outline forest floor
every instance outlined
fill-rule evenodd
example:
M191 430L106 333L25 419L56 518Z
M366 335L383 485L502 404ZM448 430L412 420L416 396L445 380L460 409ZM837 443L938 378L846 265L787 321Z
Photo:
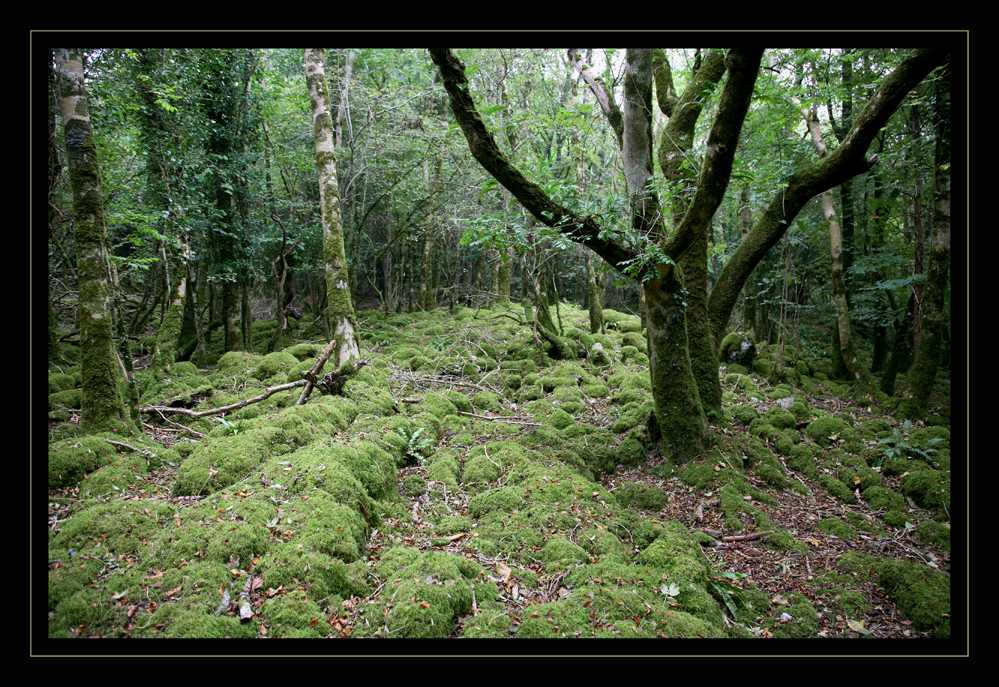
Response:
M686 465L672 466L655 453L646 433L651 401L644 337L637 317L607 310L607 334L589 335L585 311L564 304L559 308L565 336L587 352L600 342L604 356L553 362L537 346L518 306L384 316L368 310L359 317L364 357L369 361L338 397L314 395L307 405L295 407L296 388L221 418L145 417L143 436L79 435L74 403L79 370L54 366L50 373L49 524L49 635L56 637L793 637L912 638L950 634L950 431L939 416L931 426L897 421L886 398L852 400L849 388L828 380L817 362L801 360L778 380L773 376L773 351L763 346L753 370L722 366L723 416L712 423L708 452ZM274 353L228 353L202 368L179 362L165 374L138 373L142 401L206 409L258 394L263 387L302 377L324 343L316 337ZM254 343L263 351L274 323L254 325Z

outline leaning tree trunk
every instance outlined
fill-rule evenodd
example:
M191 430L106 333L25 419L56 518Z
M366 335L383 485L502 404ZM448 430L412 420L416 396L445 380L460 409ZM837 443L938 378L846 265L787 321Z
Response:
M87 433L111 429L132 431L133 427L125 395L125 381L121 372L122 364L115 353L109 260L101 184L84 83L82 57L79 52L60 49L56 51L56 65L60 79L60 104L63 117L68 168L73 189L76 251L78 256L79 312L82 389L82 427Z
M946 293L950 256L950 168L951 160L950 137L950 74L949 67L935 85L936 142L935 147L935 200L933 221L936 235L930 252L924 291L922 335L912 368L909 373L910 383L913 397L907 413L914 418L925 418L930 394L934 386L937 370L940 365L946 331Z
M305 49L305 69L311 101L315 142L315 157L319 175L321 214L323 228L325 276L327 301L326 315L331 327L332 339L336 341L334 353L330 357L335 360L338 369L353 365L360 355L356 332L354 311L349 286L348 266L345 255L340 213L340 203L336 172L332 119L327 106L328 98L322 49Z

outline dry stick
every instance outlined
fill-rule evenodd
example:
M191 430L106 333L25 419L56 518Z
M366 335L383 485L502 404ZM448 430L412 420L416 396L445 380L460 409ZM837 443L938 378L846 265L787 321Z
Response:
M148 458L154 457L155 455L152 451L145 449L139 449L123 442L107 439L106 441L110 444L116 447L121 448L144 455Z
M204 438L205 434L202 433L178 423L171 420L161 413L158 413L163 421L178 428L178 431L182 430L193 435L198 438Z
M262 401L279 392L306 385L308 380L303 379L267 388L260 395L221 407L200 411L195 411L185 408L179 408L160 406L147 406L140 409L141 413L163 413L180 414L190 417L200 418L223 413L240 409L250 404Z
M336 342L335 339L330 341L320 354L315 365L305 374L306 384L299 398L295 405L303 405L308 399L316 383L316 376L320 372L334 350Z
M506 422L516 424L539 427L544 426L540 423L537 423L520 420L509 417L495 417L485 416L463 411L458 411L460 415L463 415L485 420Z

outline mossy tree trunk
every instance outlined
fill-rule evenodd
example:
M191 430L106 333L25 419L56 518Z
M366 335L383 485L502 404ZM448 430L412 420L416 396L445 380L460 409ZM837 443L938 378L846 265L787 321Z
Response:
M834 366L840 360L850 380L870 382L869 376L858 360L852 334L846 280L843 233L835 208L832 190L821 192L820 200L823 215L827 222L830 240L832 298L836 313L835 333L833 347ZM828 158L828 149L823 139L820 125L815 106L802 112L813 144L821 158Z
M47 201L48 237L51 244L55 230L56 216L56 190L62 167L56 137L57 106L56 101L58 86L56 82L56 72L50 65L47 87L48 119L48 186ZM48 338L48 359L55 361L60 359L60 340L58 322L50 291L47 296Z
M604 329L603 311L602 304L604 283L600 275L597 274L593 264L593 257L592 253L588 251L586 257L586 272L587 278L589 315L590 329L591 333L602 333Z
M666 457L678 463L685 462L704 452L706 421L691 363L687 341L685 291L676 270L672 270L665 278L670 284L658 279L643 285L648 313L648 337L651 377L656 419L660 438L660 448Z
M650 184L652 141L651 103L652 55L647 49L629 49L626 54L624 114L600 83L588 81L621 144L633 225L640 234L654 238L658 251L667 258L639 274L645 292L656 416L662 432L660 446L668 456L683 460L703 451L705 420L691 366L685 318L683 272L675 263L709 225L729 183L735 150L759 69L763 50L733 48L724 57L728 74L708 138L703 164L689 206L670 237L665 239L658 200ZM919 50L886 79L852 128L846 142L822 164L799 170L771 203L724 270L709 299L708 309L715 340L723 333L746 278L783 233L807 200L869 167L863 156L873 137L901 101L907 92L946 57L945 50ZM463 64L447 48L430 48L430 55L440 72L456 118L475 159L517 198L535 218L590 248L618 269L644 255L608 238L594 217L581 216L553 200L508 160L485 125L473 101ZM669 86L661 89L661 107L671 108ZM656 77L665 77L665 69L659 69Z
M861 112L856 116L843 144L820 162L797 169L756 218L752 230L729 258L709 298L709 313L716 338L724 334L733 308L746 281L771 248L780 240L804 205L817 195L869 170L874 162L866 157L867 151L876 136L910 91L934 69L945 61L948 53L945 49L932 48L917 50L884 79Z
M907 411L911 417L922 418L926 416L929 397L935 385L936 375L941 363L947 324L946 301L950 256L950 179L951 151L950 72L949 67L937 82L934 91L935 100L934 111L936 135L934 158L934 208L933 223L935 234L929 256L924 294L922 335L909 376L912 399Z
M84 82L82 54L76 50L57 49L56 66L60 83L60 104L64 125L67 161L73 193L78 263L80 340L82 388L82 427L87 433L111 429L130 431L134 429L128 409L121 362L115 352L111 277L101 183Z
M360 356L356 332L355 316L349 286L348 268L344 248L340 211L339 191L337 182L332 119L327 106L328 97L322 49L306 49L304 64L311 102L315 143L315 158L319 176L321 214L323 229L324 261L327 300L326 315L332 329L331 336L337 342L331 359L336 361L338 369L352 365Z

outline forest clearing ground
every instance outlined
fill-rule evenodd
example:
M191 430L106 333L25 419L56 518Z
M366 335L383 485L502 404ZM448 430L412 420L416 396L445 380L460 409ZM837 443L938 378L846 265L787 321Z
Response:
M447 326L439 313L369 319L373 340L366 352L373 362L346 398L320 397L297 409L279 396L223 419L189 422L203 440L150 419L142 438L121 439L100 470L49 491L50 597L82 588L49 612L81 619L64 630L67 636L327 636L791 636L899 638L929 636L929 624L916 629L872 567L891 560L912 561L921 570L950 570L946 502L927 509L914 503L905 476L912 471L937 474L913 458L881 472L881 438L904 430L912 447L942 431L904 427L879 409L833 395L843 387L804 380L810 391L722 370L726 415L712 424L712 453L675 469L664 464L645 436L649 406L648 380L633 318L608 311L618 324L599 338L618 363L602 367L586 361L549 361L530 343L529 330L467 311ZM269 355L232 354L207 374L186 368L149 392L211 406L256 393L263 376L306 367L315 341ZM308 485L331 464L350 465L373 496L344 492L347 482L327 482L371 523L357 544L334 541L334 560L324 537L311 544L310 527L329 528L327 521L299 520L330 498ZM119 545L105 533L124 523L98 524L102 507L131 518L163 507L160 524ZM375 444L394 454L390 488L366 468L356 448ZM160 445L166 457L132 475L96 478L124 464L138 452ZM291 442L278 453L242 465L257 436ZM586 341L584 311L563 304L567 335ZM776 403L788 392L803 403L794 422ZM924 453L935 467L946 468L950 456L942 444ZM176 575L186 569L211 572L207 584ZM916 536L927 522L941 538L930 543ZM52 432L73 435L71 420L50 425ZM866 496L882 498L894 511L867 503ZM111 441L97 438L93 450L108 452ZM240 623L243 599L253 627ZM91 560L79 583L70 576ZM275 569L277 551L290 558ZM791 451L805 445L808 461Z

